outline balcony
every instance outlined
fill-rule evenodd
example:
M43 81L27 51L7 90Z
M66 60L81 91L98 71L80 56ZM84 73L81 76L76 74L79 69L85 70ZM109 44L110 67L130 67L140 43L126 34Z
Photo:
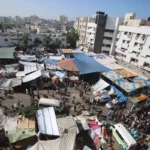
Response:
M127 52L125 51L127 50L119 49L117 47L116 52L120 54L126 55Z
M105 32L104 35L104 37L111 37L112 38L113 37L113 33L109 32Z
M146 40L146 35L137 34L133 37L135 38L135 42L142 44L144 44Z
M87 29L87 33L94 33L95 35L95 31L96 32L94 28L90 29Z
M102 49L100 50L104 51L108 51L109 52L110 51L110 47L108 47L102 46Z
M111 45L112 41L113 40L109 40L105 39L103 40L103 44Z
M132 38L132 34L128 34L130 33L126 34L125 34L122 36L123 40L130 41Z

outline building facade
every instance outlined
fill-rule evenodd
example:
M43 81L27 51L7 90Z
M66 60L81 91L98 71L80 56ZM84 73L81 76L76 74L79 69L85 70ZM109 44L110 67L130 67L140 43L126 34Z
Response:
M68 21L68 17L63 15L61 15L58 17L58 21L63 24L67 24Z
M95 53L99 53L104 52L102 53L112 54L114 53L114 49L117 32L119 25L123 23L123 18L115 17L110 17L106 14L102 12L98 12L92 17L85 17L81 18L81 17L76 18L76 21L74 26L79 35L79 39L78 44L84 46L84 50L87 51L94 51Z

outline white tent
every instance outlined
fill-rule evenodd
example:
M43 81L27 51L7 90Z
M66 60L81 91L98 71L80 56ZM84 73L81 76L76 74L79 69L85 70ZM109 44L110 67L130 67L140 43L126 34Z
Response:
M57 61L62 60L63 57L61 56L51 56L48 58L52 59L59 60Z
M24 71L19 71L16 73L16 77L24 77L25 75Z
M41 76L41 70L37 70L39 71L36 71L24 77L23 80L24 83L27 82L31 81Z
M94 95L95 93L100 91L104 89L109 86L109 84L103 80L101 79L92 87L93 93Z
M36 60L36 56L34 55L21 55L21 59L20 57L21 60L30 61Z
M49 108L45 108L37 111L36 116L38 124L39 132L45 134L51 135L60 136L60 135L57 123L56 118L55 112L53 107L47 107Z
M34 145L32 147L27 149L28 150L74 150L75 148L75 142L76 134L64 134L64 135L57 139L53 140L43 141L39 141Z
M20 64L24 65L24 73L27 74L33 72L37 70L37 66L36 63L28 62L19 61Z

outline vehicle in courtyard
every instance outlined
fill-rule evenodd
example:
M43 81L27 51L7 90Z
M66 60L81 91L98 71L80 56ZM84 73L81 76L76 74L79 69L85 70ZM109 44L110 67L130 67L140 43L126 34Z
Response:
M112 131L113 136L114 136L117 141L121 146L123 148L127 150L135 150L136 146L137 146L137 142L135 140L131 135L129 132L122 124L118 123L119 124L111 125L110 128Z
M54 99L41 98L39 101L38 105L40 108L47 107L54 107L55 110L60 112L64 110L64 105L61 101Z

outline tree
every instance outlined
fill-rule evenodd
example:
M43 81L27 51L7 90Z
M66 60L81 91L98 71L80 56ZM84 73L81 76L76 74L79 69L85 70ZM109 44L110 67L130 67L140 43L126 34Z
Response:
M39 38L35 38L34 41L35 46L38 46L36 45L41 44L41 42Z
M47 47L49 44L52 40L49 36L45 36L44 39L43 39Z
M67 36L67 43L71 46L69 47L75 48L76 47L76 43L79 39L79 36L77 32L73 29L69 32L68 32L66 36Z
M27 108L26 106L23 110L23 116L27 118L30 118L35 117L37 109L36 111L36 108L29 106Z
M29 39L28 35L24 35L23 34L22 39L24 43L24 52L27 48Z
M56 48L60 48L61 43L62 42L58 39L57 38L55 42Z

